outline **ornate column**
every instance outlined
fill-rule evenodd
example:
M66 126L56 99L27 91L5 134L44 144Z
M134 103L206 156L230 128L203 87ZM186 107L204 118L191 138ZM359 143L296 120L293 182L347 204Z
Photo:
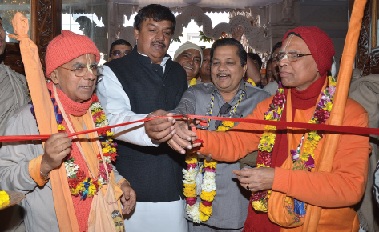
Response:
M57 35L60 34L62 25L62 0L53 0L55 1L47 0L31 0L31 26L32 24L31 33L31 38L35 43L38 47L39 51L39 55L44 68L44 62L47 44Z

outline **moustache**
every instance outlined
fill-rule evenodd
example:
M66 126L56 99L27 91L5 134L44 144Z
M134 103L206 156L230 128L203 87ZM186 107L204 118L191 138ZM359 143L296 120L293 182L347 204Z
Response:
M153 46L158 45L162 47L162 48L166 48L166 46L163 42L155 41L156 42L152 42L152 44Z

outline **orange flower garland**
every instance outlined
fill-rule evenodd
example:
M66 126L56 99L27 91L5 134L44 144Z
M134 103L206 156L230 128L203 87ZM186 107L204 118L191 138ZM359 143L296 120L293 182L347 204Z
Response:
M188 217L197 223L208 221L212 214L212 203L216 195L216 171L217 161L204 159L203 165L199 160L196 153L192 152L188 152L185 162L187 163L187 168L183 170L183 193L186 198L186 209ZM197 191L196 178L199 173L203 173L203 180L202 180L200 196L201 201L197 203ZM228 121L223 121L220 126L217 127L217 131L226 131L230 129L235 125L234 122ZM234 106L230 108L229 116L232 117L236 112L237 108L245 96L244 91L240 95L238 100ZM212 116L215 96L215 92L212 92L211 98L210 107L206 115ZM201 127L204 129L208 129L210 120Z
M197 223L204 222L208 220L212 214L212 203L215 197L216 193L216 188L215 175L217 162L204 160L204 167L198 165L198 159L196 153L192 153L186 156L187 169L183 170L184 178L183 183L184 187L183 192L186 198L187 207L186 205L187 214L193 221ZM196 175L204 170L203 182L201 185L201 191L200 196L201 202L197 202L196 181Z

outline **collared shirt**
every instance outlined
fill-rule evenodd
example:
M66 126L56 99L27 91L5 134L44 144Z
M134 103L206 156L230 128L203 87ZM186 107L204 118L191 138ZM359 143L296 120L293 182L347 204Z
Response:
M161 64L160 62L160 67L161 65L163 69L163 73L164 73L167 61L171 58L170 55L166 54L163 58ZM141 53L137 51L138 53L139 54L143 56L148 57L146 54Z
M97 87L96 92L101 104L103 107L107 117L109 125L113 125L125 122L138 120L146 117L148 114L136 114L131 110L131 106L129 98L118 79L113 72L108 66L103 66L103 79L98 83ZM156 146L147 135L143 126L143 123L136 123L125 126L113 128L112 130L115 134L118 139L123 141L132 143L137 145L146 146ZM129 129L133 127L133 131ZM121 133L127 131L129 133Z

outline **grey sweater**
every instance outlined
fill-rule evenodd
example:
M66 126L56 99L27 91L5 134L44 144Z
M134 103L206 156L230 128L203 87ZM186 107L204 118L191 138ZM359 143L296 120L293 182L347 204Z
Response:
M218 228L227 229L239 229L243 227L247 215L248 199L251 192L248 192L239 186L235 176L231 171L240 169L240 162L228 163L218 162L216 168L216 195L212 204L213 212L211 217L204 224ZM214 102L212 110L212 116L218 116L220 111L221 106L225 103L220 93L212 83L201 83L189 88L184 94L178 106L173 112L180 114L189 114L206 115L210 110L212 93L214 96ZM239 89L233 99L228 103L233 106L236 104L242 94L244 94L241 102L236 109L236 113L231 116L234 118L244 117L253 111L258 103L270 96L267 92L242 81L241 81ZM210 120L208 130L215 130L215 120Z

